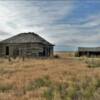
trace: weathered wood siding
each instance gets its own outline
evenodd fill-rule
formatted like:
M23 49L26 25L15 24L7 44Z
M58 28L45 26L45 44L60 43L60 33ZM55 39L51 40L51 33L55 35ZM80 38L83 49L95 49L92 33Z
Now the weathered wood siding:
M100 51L100 47L88 48L90 47L80 47L79 46L78 51L87 51L96 52Z
M100 56L100 47L88 48L90 47L79 47L78 50L78 56Z
M44 45L40 43L36 44L37 43L21 43L17 44L16 42L16 44L12 43L10 44L6 43L4 44L0 44L0 55L1 57L4 56L2 57L7 56L6 53L6 47L9 47L9 56L15 57L18 56L32 56L30 57L39 56L52 56L53 54L53 46Z

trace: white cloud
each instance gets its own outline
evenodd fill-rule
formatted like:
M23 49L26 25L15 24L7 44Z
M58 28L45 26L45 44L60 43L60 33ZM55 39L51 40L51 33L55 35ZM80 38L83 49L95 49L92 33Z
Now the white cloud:
M73 4L69 1L64 0L60 1L30 1L32 0L28 1L24 0L20 1L16 1L10 0L12 1L7 0L9 1L0 1L0 31L2 31L13 34L16 34L23 31L33 31L38 33L39 32L40 34L43 30L46 35L45 31L48 26L49 28L51 23L52 24L56 21L64 17L64 15L66 15L70 13L70 12L73 8Z
M39 34L43 37L52 42L58 46L60 46L59 45L67 48L67 46L71 47L84 46L97 46L99 45L100 35L100 14L89 16L88 15L86 19L81 19L80 23L76 24L69 24L71 23L64 24L66 23L58 24L54 24L58 21L68 15L73 11L75 5L74 5L72 1L66 0L59 0L45 1L37 0L39 1L31 0L30 1L24 0L14 0L8 0L4 1L0 1L0 39L3 39L21 32L26 32L31 31L35 32Z

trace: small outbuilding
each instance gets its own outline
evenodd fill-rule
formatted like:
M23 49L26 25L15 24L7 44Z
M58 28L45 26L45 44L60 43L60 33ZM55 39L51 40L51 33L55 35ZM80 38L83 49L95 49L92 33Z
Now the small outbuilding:
M53 49L54 45L50 43L38 35L32 32L28 32L30 33L21 33L17 35L7 39L0 42L0 57L4 57L8 56L13 57L17 57L17 56L21 57L25 56L23 57L46 57L53 56L53 51L54 53Z
M78 50L77 55L80 56L89 56L87 57L94 56L100 56L100 47L90 47L92 48L88 47L79 47Z

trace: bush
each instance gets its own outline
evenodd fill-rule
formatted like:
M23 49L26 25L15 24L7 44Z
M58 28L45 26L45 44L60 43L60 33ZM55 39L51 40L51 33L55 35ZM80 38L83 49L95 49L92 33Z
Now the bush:
M8 92L8 91L13 89L13 86L8 84L0 84L0 92Z
M100 64L88 64L88 68L95 68L100 67Z
M48 86L47 87L51 85L51 81L50 81L48 76L45 76L45 77L37 79L34 81L30 82L30 84L26 87L28 91L29 89L29 91L34 90L40 88L44 86Z
M44 96L46 99L47 100L54 100L54 95L53 91L54 91L53 87L49 87L47 90L47 91L44 92Z
M56 59L60 58L60 56L56 54L55 56L54 54L54 58L58 58Z
M58 87L58 92L59 90L61 100L65 100L67 95L67 88L66 84L59 84Z

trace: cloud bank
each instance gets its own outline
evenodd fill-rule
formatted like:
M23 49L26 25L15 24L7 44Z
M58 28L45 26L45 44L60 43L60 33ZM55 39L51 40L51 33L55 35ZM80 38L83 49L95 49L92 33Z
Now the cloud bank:
M100 2L97 2L97 0L92 0L92 2L89 1L91 0L87 0L87 2L80 0L74 1L76 0L50 0L52 1L44 0L19 0L7 0L3 1L0 1L0 38L1 40L11 36L17 34L21 32L26 32L30 31L35 32L39 34L43 37L45 38L56 45L55 50L74 50L79 46L100 46L100 8L99 6Z

